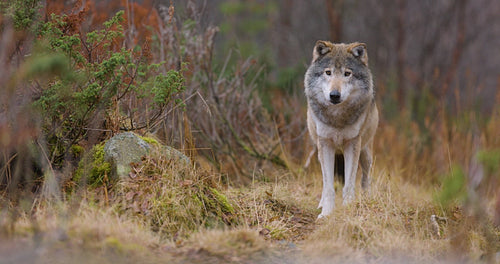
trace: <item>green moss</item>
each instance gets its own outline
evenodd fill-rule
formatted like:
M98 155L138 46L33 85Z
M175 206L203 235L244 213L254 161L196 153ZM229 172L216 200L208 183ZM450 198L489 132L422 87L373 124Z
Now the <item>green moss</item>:
M81 181L84 173L83 172L83 158L79 163L77 168L72 177L72 183L74 183L70 186L78 185ZM66 190L70 193L73 191L71 187L69 190Z
M151 145L159 145L160 143L155 139L151 137L142 136L138 136L147 143Z
M199 199L197 195L192 195L191 198L195 203L197 205L200 207L203 207L203 202Z
M82 155L84 151L84 148L78 145L72 145L70 148L71 153L75 156L78 157Z
M276 240L281 240L286 238L286 230L285 230L281 228L277 228L270 226L266 226L264 227L270 230L269 236L270 234L271 239Z
M124 254L126 254L132 252L137 252L145 250L146 249L142 246L138 244L132 243L125 243L121 242L118 238L109 236L103 242L104 245L106 249L111 250L117 253Z
M211 212L217 209L217 204L215 200L213 198L212 200L211 194L207 192L208 193L201 192L200 194L203 201L204 205L207 209L210 213Z
M108 247L118 251L119 252L123 253L124 251L124 247L123 245L117 238L113 237L109 237L105 239L104 244Z
M234 213L235 211L233 207L229 202L226 196L222 194L217 190L214 188L209 188L212 193L214 198L220 206L223 212L228 213Z
M96 145L81 159L79 163L78 168L73 176L73 182L76 184L81 184L82 179L86 178L86 183L92 187L96 187L101 186L105 182L107 177L111 172L111 163L104 161L104 142Z
M95 187L102 185L106 179L105 180L106 175L109 175L111 171L111 163L104 161L104 143L93 146L93 153L92 158L93 156L92 168L88 180L88 184Z

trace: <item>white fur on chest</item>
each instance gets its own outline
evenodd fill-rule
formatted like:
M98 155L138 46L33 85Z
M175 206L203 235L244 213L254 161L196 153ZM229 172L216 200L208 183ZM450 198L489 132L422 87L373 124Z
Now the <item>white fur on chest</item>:
M337 149L342 149L346 143L359 135L362 126L364 122L366 117L366 113L362 114L355 123L341 128L332 127L324 123L318 119L314 113L310 114L316 126L316 133L319 139L330 141L330 144Z

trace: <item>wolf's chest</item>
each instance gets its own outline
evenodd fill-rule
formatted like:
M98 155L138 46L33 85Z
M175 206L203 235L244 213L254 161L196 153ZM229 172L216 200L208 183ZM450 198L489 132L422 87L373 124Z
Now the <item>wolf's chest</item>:
M316 133L318 137L324 140L329 140L334 147L341 149L346 143L359 135L366 116L367 115L363 113L354 123L341 127L334 127L324 123L317 116L313 114L312 118L316 126Z

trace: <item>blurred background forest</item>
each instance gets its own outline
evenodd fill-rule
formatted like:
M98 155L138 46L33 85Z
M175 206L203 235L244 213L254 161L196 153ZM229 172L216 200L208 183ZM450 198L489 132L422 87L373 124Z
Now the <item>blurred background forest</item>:
M2 43L3 70L2 88L9 90L3 97L2 126L4 151L9 152L5 145L13 147L24 141L13 135L24 135L9 125L16 112L5 106L9 105L15 109L35 98L43 97L45 83L50 86L50 77L40 76L47 73L41 64L34 82L21 84L25 89L16 89L20 78L30 79L32 76L15 76L27 58L33 58L40 48L40 29L33 26L52 21L51 14L68 15L61 20L68 22L59 38L103 28L102 24L120 10L124 10L123 37L115 40L111 48L117 51L121 48L142 50L136 54L136 60L146 57L149 63L165 62L159 72L180 71L185 79L185 90L162 96L166 103L153 115L133 112L125 106L114 115L121 115L128 110L129 120L119 118L113 123L140 122L132 127L121 124L112 124L112 120L96 125L106 109L92 109L94 116L82 118L79 125L94 125L81 131L58 131L53 126L45 139L53 156L49 158L52 164L62 168L62 163L74 143L90 142L86 148L120 130L140 130L160 134L163 141L188 152L196 149L217 167L236 172L236 174L250 175L256 164L236 159L238 151L257 159L287 168L286 162L300 164L311 147L306 134L304 108L303 75L311 58L312 48L317 39L330 40L335 42L366 42L382 117L380 133L383 139L385 125L391 123L397 136L405 134L407 155L435 155L436 164L427 164L419 169L441 169L442 173L449 165L448 149L432 153L444 146L442 140L452 140L454 130L461 129L479 136L498 107L499 60L496 48L500 44L500 5L492 0L468 1L21 1L11 5L3 2ZM165 96L176 97L178 102L184 100L186 112L174 104L168 104ZM379 155L390 159L384 149L386 142L378 139ZM26 121L25 125L35 130L48 124ZM38 119L36 116L17 109L19 115L30 115L22 120ZM468 155L450 159L463 165ZM460 153L468 152L474 144L464 145ZM98 59L100 50L99 42L93 50ZM67 126L66 120L59 120L58 126ZM21 93L23 99L10 100ZM73 47L84 55L82 47ZM27 131L16 121L19 130ZM71 115L65 110L57 113ZM136 107L145 102L134 102ZM9 16L17 5L18 10ZM8 153L3 160L9 161Z
M317 40L366 43L381 118L375 141L375 170L396 172L404 181L433 188L444 186L452 193L442 199L460 198L464 192L493 200L493 220L500 224L499 168L500 154L500 2L495 0L427 0L417 1L395 0L252 0L248 1L228 0L106 0L16 0L0 2L0 190L4 208L16 206L22 197L59 196L72 193L80 183L76 172L85 153L117 133L127 131L157 138L161 142L181 150L200 167L212 171L226 184L243 185L256 180L296 179L318 169L317 162L304 170L304 164L313 148L307 133L303 77L312 57L312 49Z

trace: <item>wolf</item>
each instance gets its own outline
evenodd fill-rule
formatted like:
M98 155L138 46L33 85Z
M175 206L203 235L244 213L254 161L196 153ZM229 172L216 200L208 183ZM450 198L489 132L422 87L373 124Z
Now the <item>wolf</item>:
M329 215L335 207L335 192L333 182L334 176L336 155L343 154L344 158L344 171L343 204L347 204L354 199L356 178L359 162L362 170L361 186L366 191L370 184L369 174L372 163L372 152L373 140L378 124L378 111L375 100L375 94L372 77L368 64L367 46L363 43L336 44L320 40L315 44L312 61L306 72L304 81L305 93L307 100L307 124L310 136L317 148L319 161L321 165L323 184L321 199L318 208L322 209L318 219Z

